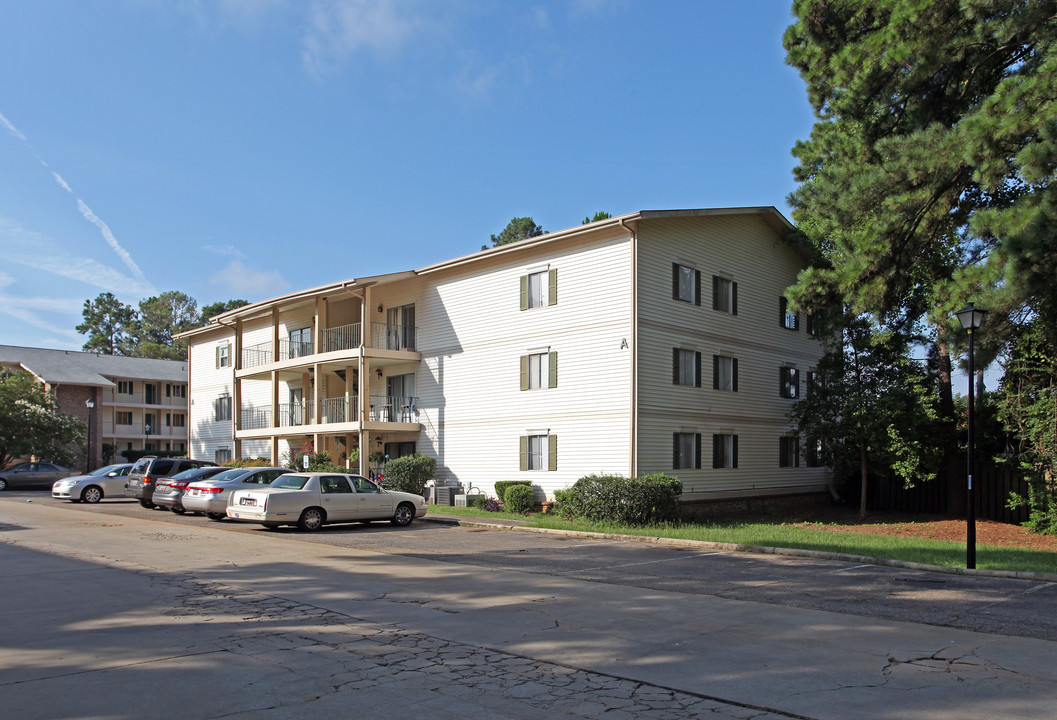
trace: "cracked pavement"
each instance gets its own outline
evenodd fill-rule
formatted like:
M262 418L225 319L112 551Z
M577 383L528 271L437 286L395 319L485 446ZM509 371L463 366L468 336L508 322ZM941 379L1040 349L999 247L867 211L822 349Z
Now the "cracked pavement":
M0 501L0 568L5 578L5 612L0 617L0 695L6 718L301 718L328 713L372 717L413 710L438 718L927 718L1036 718L1052 716L1057 694L1054 642L783 604L676 591L665 583L620 583L586 573L573 577L296 541L297 535L227 532L204 522L177 527L158 523L149 513L116 522L110 517ZM1053 614L1050 599L1038 583L1024 583L1022 593ZM652 564L654 572L666 567L677 585L683 567L675 561ZM620 571L641 573L641 554L632 552ZM473 537L486 555L491 538L480 533ZM782 584L766 581L760 591L776 593ZM817 575L827 566L814 561L804 566ZM721 583L711 592L729 594L734 585ZM396 540L406 533L380 533Z

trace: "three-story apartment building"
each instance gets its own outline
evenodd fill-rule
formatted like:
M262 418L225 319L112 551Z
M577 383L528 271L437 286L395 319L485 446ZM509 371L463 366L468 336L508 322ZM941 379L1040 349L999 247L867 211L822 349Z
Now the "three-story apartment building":
M528 479L546 496L589 473L670 473L682 479L685 499L717 499L823 490L828 475L789 426L787 412L805 390L822 350L803 319L787 310L783 295L805 262L781 237L791 226L777 210L769 207L638 212L486 250L410 271L337 282L258 302L220 315L206 327L183 334L190 346L191 440L195 457L269 457L274 463L292 447L309 445L345 465L354 447L361 451L353 471L368 475L381 459L417 452L436 457L438 479L489 490L496 480Z

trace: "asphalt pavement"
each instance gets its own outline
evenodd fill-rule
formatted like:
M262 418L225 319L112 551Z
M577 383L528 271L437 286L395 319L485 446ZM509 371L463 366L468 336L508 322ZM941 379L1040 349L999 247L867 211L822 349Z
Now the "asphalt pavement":
M6 499L0 502L0 571L5 579L0 627L0 705L4 718L189 718L379 717L413 711L440 718L713 718L1044 718L1057 716L1057 645L1051 639L958 627L953 614L1001 614L1002 608L1055 617L1051 582L944 576L815 558L755 557L733 552L667 549L663 557L631 543L603 541L558 544L521 533L413 530L320 533L307 543L299 533L236 532L200 520L179 523L161 514L116 515ZM884 572L884 595L903 597L903 620L850 611L881 591ZM834 581L846 587L840 606L798 606L796 596L811 595L812 578L827 602ZM939 597L963 598L958 613L936 614ZM939 577L969 587L934 588ZM367 541L391 545L384 550L364 548Z

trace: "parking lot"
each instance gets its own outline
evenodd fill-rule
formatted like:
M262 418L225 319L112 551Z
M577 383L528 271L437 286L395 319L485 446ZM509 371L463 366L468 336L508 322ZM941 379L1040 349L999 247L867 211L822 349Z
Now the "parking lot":
M315 711L331 709L353 685L359 699L394 689L430 705L437 717L710 717L994 717L998 701L1004 717L1039 717L1039 707L1051 708L1057 685L1050 663L1031 658L1053 656L1055 587L1049 583L940 574L842 562L416 522L406 529L383 524L333 526L312 535L148 510L121 499L90 506L53 501L46 493L5 493L0 499L0 541L6 543L4 575L28 608L3 615L5 694L26 703L78 677L107 685L126 675L149 677L170 672L191 683L198 665L214 671L231 687L253 686L253 672L270 677L267 697L208 693L214 707L171 717L296 716L298 704L276 696L277 666L296 671L297 691ZM98 715L126 717L110 698L93 699ZM320 680L308 672L325 656L340 669ZM140 682L122 689L154 707L155 701ZM46 631L29 629L65 612L74 614ZM105 650L80 645L100 636L108 638ZM19 717L75 717L53 710ZM92 597L90 610L77 600Z

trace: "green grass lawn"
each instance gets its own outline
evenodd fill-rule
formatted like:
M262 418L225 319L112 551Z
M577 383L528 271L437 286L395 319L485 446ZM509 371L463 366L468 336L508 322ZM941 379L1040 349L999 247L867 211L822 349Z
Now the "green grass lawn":
M938 566L965 567L966 551L965 544L934 540L818 530L780 523L734 522L703 524L686 523L638 527L567 522L552 514L533 513L526 516L506 513L493 513L471 508L442 507L430 510L439 513L485 519L505 518L522 520L535 527L578 531L715 542L767 547L804 549L890 559ZM976 561L978 569L1050 573L1057 574L1057 553L978 545Z

